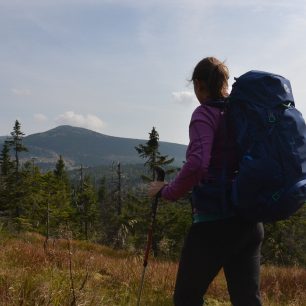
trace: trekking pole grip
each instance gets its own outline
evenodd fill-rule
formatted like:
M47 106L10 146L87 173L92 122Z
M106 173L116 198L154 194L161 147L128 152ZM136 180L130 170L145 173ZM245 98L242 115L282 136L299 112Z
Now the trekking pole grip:
M155 165L154 170L156 174L156 181L158 181L163 182L165 178L165 173L164 169L158 166L156 166ZM158 197L159 198L161 197L161 193L162 189L160 189L158 193L157 193L155 197L155 201L153 202L157 203L152 205L153 211L154 209L154 207L157 206Z
M157 181L164 181L165 177L165 173L164 169L160 168L162 167L156 166L155 165L154 169L156 173L157 179Z

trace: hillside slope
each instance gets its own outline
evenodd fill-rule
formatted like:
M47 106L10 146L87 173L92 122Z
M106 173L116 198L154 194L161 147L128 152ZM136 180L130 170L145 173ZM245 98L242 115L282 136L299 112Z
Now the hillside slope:
M138 157L135 147L141 143L144 144L146 140L110 136L99 133L83 128L75 127L64 125L55 128L42 133L37 133L24 137L24 145L28 148L29 152L22 155L24 161L35 157L35 162L41 166L54 165L60 155L62 155L68 167L76 167L82 164L89 167L108 164L112 163L112 161L118 161L131 164L140 163L143 161ZM178 144L166 142L160 142L160 152L164 155L169 155L169 157L174 157L177 165L180 165L185 158L186 146ZM4 137L1 137L2 142Z
M45 237L35 233L20 233L17 237L0 232L0 253L1 271L0 294L0 305L102 305L123 306L136 305L142 269L142 257L125 251L116 251L104 246L83 241L60 239L49 239L49 243L46 243ZM306 273L305 269L296 267L278 267L262 266L261 291L264 305L275 306L305 306L305 279ZM154 306L172 306L172 296L177 268L177 263L150 257L141 301L141 305ZM224 306L230 305L229 298L223 273L221 271L210 287L207 293L207 301L209 305Z

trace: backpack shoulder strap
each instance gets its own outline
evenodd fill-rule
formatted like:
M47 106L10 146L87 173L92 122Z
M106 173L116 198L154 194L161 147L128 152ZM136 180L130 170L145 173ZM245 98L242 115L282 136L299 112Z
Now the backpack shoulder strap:
M225 100L208 101L207 103L204 103L209 106L214 107L221 109L225 109L227 106L227 98L223 99Z
M228 130L227 117L225 117L223 121L222 126L224 141L224 148L222 160L222 170L220 178L219 178L221 186L223 187L222 194L223 209L225 209L227 205L231 205L230 204L227 200L227 194L226 196L227 190L227 154L226 149L228 146ZM222 100L221 99L216 101L207 102L206 105L213 107L215 107L223 111L223 116L226 116L228 104L227 102L228 98L226 98Z

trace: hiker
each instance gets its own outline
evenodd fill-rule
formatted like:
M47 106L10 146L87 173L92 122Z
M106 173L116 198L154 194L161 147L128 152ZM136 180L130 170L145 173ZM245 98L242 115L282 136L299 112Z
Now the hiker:
M225 121L227 117L224 111L224 99L228 94L228 82L229 74L228 69L224 63L213 57L207 57L200 61L193 70L192 80L195 94L200 104L192 114L189 130L190 141L186 154L186 163L171 183L157 182L149 183L148 194L152 197L158 194L164 199L174 201L185 195L188 191L192 191L192 210L193 222L185 239L179 264L174 294L174 306L201 306L204 302L203 297L207 290L209 285L217 274L223 268L227 283L231 301L234 306L261 306L259 283L261 247L264 234L262 223L248 222L236 217L231 208L229 197L224 190L224 186L230 186L238 167L238 155L229 124Z

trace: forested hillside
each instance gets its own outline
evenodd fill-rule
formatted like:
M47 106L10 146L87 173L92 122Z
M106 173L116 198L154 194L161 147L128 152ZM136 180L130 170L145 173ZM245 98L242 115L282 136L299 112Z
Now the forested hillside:
M71 172L67 171L65 164L64 157L60 156L52 170L44 171L31 159L25 162L20 160L20 155L30 150L25 144L20 124L17 120L9 140L4 143L0 158L0 221L2 229L12 233L27 231L37 232L45 236L47 240L52 237L59 238L67 231L71 232L73 238L96 242L116 248L137 252L143 250L146 240L147 230L150 219L151 207L151 202L146 193L146 182L153 179L154 174L153 169L155 165L162 165L167 171L166 180L170 180L177 170L173 165L173 160L170 156L161 154L158 132L153 128L149 136L149 140L138 144L134 149L144 163L136 165L129 165L116 161L103 166L91 168L79 167ZM304 206L296 215L285 221L265 225L266 237L263 249L263 262L268 264L306 266L306 223ZM188 196L186 198L174 203L161 202L158 209L156 227L154 234L153 252L155 256L177 259L186 232L191 222L191 214Z
M57 127L48 131L25 136L22 143L28 148L28 152L22 152L20 158L24 161L34 159L36 164L45 169L52 169L60 155L62 155L68 168L72 168L79 167L81 164L86 167L90 167L104 165L109 165L114 161L119 161L126 164L133 164L142 163L134 147L142 143L146 140L115 137L102 134L83 128L68 126L67 125ZM175 164L180 166L185 157L186 146L178 144L166 142L160 142L160 150L165 154L175 158ZM6 137L0 137L0 144L3 143Z

